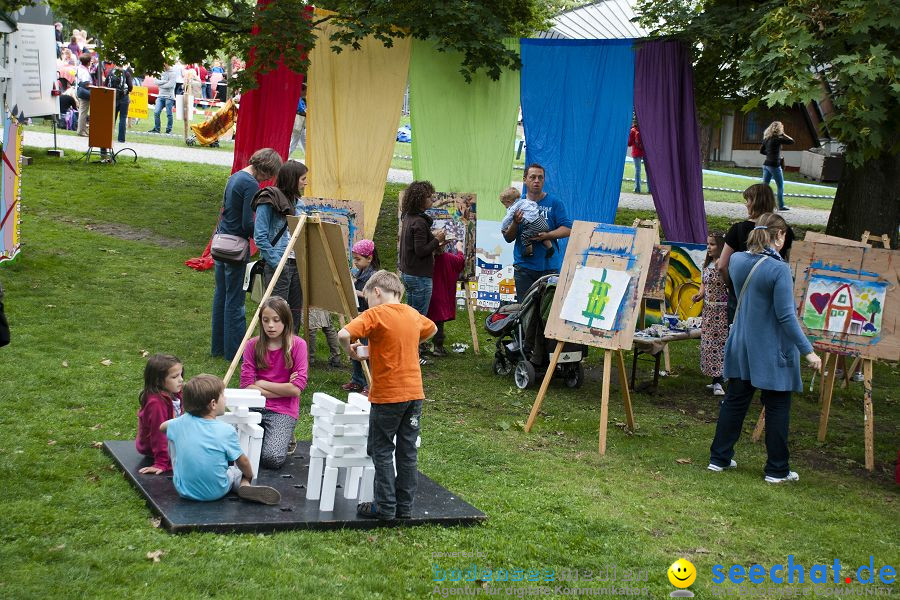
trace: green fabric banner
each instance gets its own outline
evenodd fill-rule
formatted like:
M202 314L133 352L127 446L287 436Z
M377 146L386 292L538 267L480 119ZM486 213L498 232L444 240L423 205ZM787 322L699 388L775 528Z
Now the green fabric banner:
M437 191L476 193L478 220L500 221L506 212L497 197L514 179L512 170L519 103L519 71L504 71L499 80L495 82L481 71L468 84L459 71L462 57L459 53L438 52L432 42L414 40L409 68L413 171L416 180L430 179ZM518 50L519 40L510 40L509 46Z

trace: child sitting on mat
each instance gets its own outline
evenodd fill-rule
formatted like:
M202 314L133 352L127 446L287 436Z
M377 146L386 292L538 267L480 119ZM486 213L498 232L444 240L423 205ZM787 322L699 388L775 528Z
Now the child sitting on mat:
M372 458L375 469L374 502L361 502L356 509L359 516L384 520L410 518L417 485L417 455L416 440L419 435L422 405L424 394L418 351L418 345L433 336L436 330L435 324L407 304L400 304L405 289L398 275L381 269L369 279L364 289L369 308L339 331L339 340L351 359L358 360L359 341L351 345L351 339L368 338L368 356L371 365L372 383L369 393L371 408L369 420L368 453ZM396 477L394 466L396 457Z
M215 419L225 413L224 382L215 376L202 374L193 378L184 385L183 398L185 414L162 424L160 428L168 437L174 473L173 481L177 492L183 498L200 501L213 501L222 498L230 491L235 491L240 498L269 505L279 504L281 498L280 493L272 487L251 485L253 474L249 459L241 449L236 431L233 426Z
M135 445L138 452L153 459L153 465L139 469L140 474L159 474L172 470L168 450L166 436L160 429L162 423L181 415L181 393L183 382L183 365L176 356L165 354L155 354L148 359L144 372L144 387L139 396L140 408L138 412L138 424Z
M507 210L506 214L501 223L501 231L505 231L509 227L518 211L522 211L523 220L519 229L519 239L522 245L525 256L533 256L532 240L537 234L549 231L549 227L546 220L535 202L521 196L520 191L513 187L508 187L500 196L500 201ZM546 258L550 258L555 252L552 241L545 239L542 243L546 249Z

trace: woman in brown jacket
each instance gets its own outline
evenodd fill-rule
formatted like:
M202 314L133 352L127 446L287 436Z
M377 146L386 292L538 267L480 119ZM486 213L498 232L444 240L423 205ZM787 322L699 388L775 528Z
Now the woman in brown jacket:
M429 181L414 181L406 189L403 195L401 206L401 225L399 255L399 268L402 280L406 288L407 303L423 315L427 314L432 292L432 280L434 264L434 252L445 240L445 233L441 231L432 232L433 219L425 212L432 206L435 189Z

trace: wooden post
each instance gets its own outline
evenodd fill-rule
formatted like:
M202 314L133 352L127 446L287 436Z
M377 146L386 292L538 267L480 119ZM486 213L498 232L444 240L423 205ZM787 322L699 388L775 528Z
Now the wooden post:
M867 470L874 471L874 420L872 396L872 387L873 361L870 359L863 359L862 363L863 373L864 397L864 434L865 456L865 466Z
M668 343L663 348L662 352L664 369L667 375L671 375L671 366L669 350Z
M557 364L559 359L560 354L565 342L558 341L549 365L527 421L524 430L526 432L530 432L543 401Z
M758 442L761 437L764 430L765 424L765 408L763 408L758 419L751 438L753 442Z
M311 345L311 330L309 324L309 265L310 261L308 256L309 238L307 233L307 242L304 251L307 255L302 263L304 264L302 272L299 274L301 282L302 300L302 316L304 324L304 334L307 342L309 355L311 358L315 353L315 349ZM308 218L305 214L301 218Z
M480 352L476 326L474 312L473 300L470 293L469 281L467 280L462 283L465 291L465 296L468 316L472 340L474 353L477 354Z
M626 425L629 431L635 432L635 425L631 400L627 375L624 361L623 350L616 350L617 357L618 373L620 384L620 389L622 394L625 410Z
M828 374L823 382L822 389L822 403L818 435L818 441L823 442L826 436L831 403L833 392L837 363L837 354L832 354L834 359L828 370ZM827 367L827 363L824 367L823 368Z
M604 351L603 377L602 382L601 405L601 411L599 427L599 454L604 457L606 450L606 442L608 418L608 410L610 383L612 351L608 349Z
M269 298L288 259L291 251L300 234L304 227L306 220L306 215L301 216L297 226L291 237L285 250L261 299L249 326L247 328L238 350L234 356L223 380L226 387L228 386L229 382L241 360L244 348L252 334L260 315L263 303Z

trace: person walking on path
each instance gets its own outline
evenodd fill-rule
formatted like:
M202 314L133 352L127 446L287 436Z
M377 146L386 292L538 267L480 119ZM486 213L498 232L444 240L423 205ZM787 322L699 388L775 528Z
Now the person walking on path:
M794 140L785 134L782 122L774 121L766 128L760 149L760 153L766 156L763 167L763 181L767 186L774 177L777 188L777 195L778 211L790 210L784 203L784 181L783 170L781 166L781 146L794 144Z
M809 366L816 370L821 369L821 361L798 324L793 294L793 280L790 269L778 253L786 240L787 226L783 218L772 212L760 216L747 242L747 252L734 253L729 264L730 276L739 295L734 322L725 347L724 375L728 380L727 394L721 404L714 438L710 450L709 470L716 472L735 468L734 447L740 436L746 414L756 390L761 390L761 401L766 411L765 442L768 455L764 470L766 483L781 483L799 480L799 476L789 468L788 434L792 391L802 391L800 356L804 355Z
M517 301L522 302L528 290L535 281L544 275L559 272L562 264L563 253L556 251L548 258L546 248L541 244L533 244L533 254L527 256L518 234L520 225L524 219L522 212L518 211L507 229L501 231L505 240L510 243L514 242L514 277ZM550 230L534 236L533 241L553 240L556 245L556 240L570 237L572 221L568 216L565 207L561 201L543 191L545 180L545 170L541 165L534 163L526 167L524 178L526 189L526 198L536 203Z

